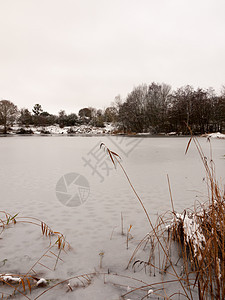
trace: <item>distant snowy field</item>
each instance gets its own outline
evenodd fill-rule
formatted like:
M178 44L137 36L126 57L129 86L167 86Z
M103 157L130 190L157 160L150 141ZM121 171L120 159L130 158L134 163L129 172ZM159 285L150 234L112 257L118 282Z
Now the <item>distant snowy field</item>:
M32 132L36 135L41 135L43 131L51 135L57 135L78 134L88 134L86 135L94 134L92 135L107 134L111 133L115 130L115 126L110 123L105 123L105 127L96 127L88 125L72 126L60 128L59 125L43 126L36 126L22 127L26 130L32 130ZM14 134L22 128L20 127L22 126L13 125L15 126L11 127L12 131L9 131L9 133ZM0 125L0 129L3 129L2 125L1 127Z
M14 135L22 128L26 130L30 130L32 131L34 135L50 135L54 136L61 135L99 135L110 134L115 133L113 132L117 130L117 128L114 124L110 123L106 123L105 122L104 127L97 127L89 125L70 126L61 128L58 124L49 126L34 126L30 125L29 127L15 125L11 127L9 134ZM225 134L223 134L219 132L215 133L213 133L201 135L204 137L216 138L225 139ZM176 136L180 135L176 132L171 132L169 133L162 133L159 135L164 136ZM138 133L135 135L142 136L148 136L151 134L147 132L145 133ZM3 126L0 125L0 129L3 130Z

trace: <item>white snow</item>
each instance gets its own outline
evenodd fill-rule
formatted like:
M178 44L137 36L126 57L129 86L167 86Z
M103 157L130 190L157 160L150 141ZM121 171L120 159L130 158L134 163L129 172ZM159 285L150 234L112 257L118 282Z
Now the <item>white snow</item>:
M201 249L203 248L203 244L205 241L205 237L202 232L201 228L198 222L197 218L195 214L190 215L189 217L188 214L184 212L183 214L176 213L176 220L172 219L170 224L166 226L167 229L172 227L173 226L178 222L183 222L183 227L186 240L187 243L190 242L193 244L195 254L197 254L199 248Z
M215 133L207 134L206 137L213 138L225 139L225 134L223 134L219 132Z
M6 274L5 275L1 274L0 273L0 278L7 282L16 283L20 283L21 281L22 280L18 277L13 277L12 275Z
M38 286L42 285L43 286L47 285L47 281L43 278L41 278L37 281L36 285Z
M32 130L35 135L43 135L49 132L48 134L53 135L83 134L87 135L91 135L108 134L113 133L116 127L114 124L110 123L104 123L105 127L95 127L91 125L87 125L71 126L60 128L58 124L53 125L49 126L31 126L27 127L19 126L14 125L12 128L13 130L10 134L15 134L21 127L25 129L26 130Z

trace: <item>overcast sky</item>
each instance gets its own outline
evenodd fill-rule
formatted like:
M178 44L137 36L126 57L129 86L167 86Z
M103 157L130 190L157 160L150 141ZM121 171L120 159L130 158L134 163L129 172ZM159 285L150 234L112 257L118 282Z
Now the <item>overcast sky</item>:
M24 107L31 109L35 103L40 103L45 111L56 113L61 109L65 109L67 113L76 112L82 107L91 106L103 108L108 106L119 93L123 99L136 86L143 83L164 82L175 88L188 84L198 87L213 87L219 92L225 80L225 0L219 0L0 0L0 99L8 99L15 103L19 108Z

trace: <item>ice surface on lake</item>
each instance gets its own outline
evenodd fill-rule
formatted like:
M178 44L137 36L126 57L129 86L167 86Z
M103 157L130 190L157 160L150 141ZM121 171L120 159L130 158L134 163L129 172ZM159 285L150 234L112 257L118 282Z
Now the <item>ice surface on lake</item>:
M90 272L99 267L99 253L103 251L104 255L102 262L103 267L110 268L116 272L124 272L126 266L131 254L135 247L132 243L141 238L149 231L149 226L142 210L118 165L116 171L109 160L101 166L100 177L83 159L89 160L94 166L97 161L94 157L104 150L97 150L102 141L112 150L121 156L123 165L150 215L154 224L157 215L171 208L167 179L167 174L169 175L175 208L176 212L181 212L184 208L192 206L196 200L205 202L207 193L204 168L195 147L192 143L186 156L184 153L189 139L184 137L152 138L131 137L124 143L116 137L21 137L0 138L1 167L0 172L0 188L1 210L5 210L13 215L36 217L44 221L56 231L63 232L73 248L65 259L65 263L56 270L56 277L64 279L75 274ZM10 229L7 234L8 240L3 236L4 244L1 244L1 259L7 259L3 272L25 272L24 267L39 258L46 246L42 240L40 232L30 225L25 225L14 234L14 230ZM84 175L90 184L90 193L87 201L78 207L69 207L62 205L56 196L55 190L56 184L61 177L72 172ZM213 157L216 165L217 177L223 181L225 176L225 140L219 139L212 139ZM121 212L123 213L125 233L132 224L131 234L134 238L130 243L130 247L127 251L125 241L121 240L120 227ZM209 158L209 144L205 138L199 138L205 154ZM129 142L137 145L129 152L125 146ZM53 274L45 274L44 278L49 278ZM90 152L93 148L96 152L94 156ZM104 299L98 294L95 299Z

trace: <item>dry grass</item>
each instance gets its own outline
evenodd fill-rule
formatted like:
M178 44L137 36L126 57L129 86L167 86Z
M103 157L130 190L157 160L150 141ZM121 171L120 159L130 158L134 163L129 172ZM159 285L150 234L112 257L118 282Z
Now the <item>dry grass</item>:
M215 166L212 157L212 149L209 139L210 155L210 159L206 158L199 143L198 139L192 136L189 141L185 153L187 154L192 141L194 143L204 166L206 174L205 180L208 190L208 198L205 203L197 203L193 209L187 209L181 214L176 213L174 207L169 177L167 176L172 209L173 210L159 217L155 225L153 225L146 209L141 199L136 191L120 161L119 155L108 148L102 143L99 147L104 147L115 166L118 163L127 179L130 186L143 209L150 226L150 232L139 242L130 259L127 267L131 266L135 272L138 270L143 269L151 275L155 276L157 271L162 277L162 282L156 283L162 286L161 292L154 290L154 294L160 298L173 299L181 296L188 299L193 299L197 296L199 300L212 299L225 299L225 193L223 188L219 184L216 179ZM172 280L165 279L169 277L175 282L179 283L181 291L168 295L164 286ZM145 285L132 290L122 295L125 297L139 290L144 290L151 285ZM145 252L148 248L148 258L142 259L136 259L137 255L141 252ZM148 298L148 294L141 299ZM172 252L177 254L174 256L171 255Z
M225 299L225 233L225 198L224 189L222 189L216 179L215 172L215 167L211 156L209 161L205 156L197 139L194 136L192 139L196 146L206 171L206 182L208 189L208 200L204 203L198 203L195 208L186 210L180 215L174 214L174 219L169 228L173 239L178 243L181 250L187 277L190 271L195 273L194 287L198 288L199 299Z
M18 214L12 216L12 215L4 211L0 211L0 228L1 230L0 235L6 230L11 227L19 223L34 225L40 227L43 237L48 238L49 242L49 246L40 257L25 273L21 274L12 274L9 269L7 273L0 273L0 281L2 288L0 294L2 299L7 299L18 294L22 294L25 298L32 299L26 294L31 294L31 291L41 286L46 286L49 282L46 280L41 278L36 271L37 266L41 267L43 270L46 269L53 271L56 269L57 264L59 260L62 261L60 257L61 252L64 251L70 247L69 243L66 241L64 235L51 229L46 223L36 218L26 217L18 217ZM50 263L48 266L45 261L49 261Z

